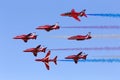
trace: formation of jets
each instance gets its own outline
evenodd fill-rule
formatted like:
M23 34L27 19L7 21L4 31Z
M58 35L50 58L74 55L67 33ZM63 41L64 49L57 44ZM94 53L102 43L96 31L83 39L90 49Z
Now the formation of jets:
M56 56L52 59L49 58L51 53L50 49L46 54L47 55L43 58L35 59L35 61L39 62L43 62L45 65L48 71L49 69L50 71L49 62L54 62L57 66L57 56ZM72 12L69 12L61 14L61 16L67 16L72 17L77 20L80 21L80 18L79 20L78 16L83 17L83 16L87 17L87 15L85 13L86 10L85 9L80 12L76 12L73 8L71 11ZM24 41L26 43L29 41L27 40L34 39L35 39L36 41L37 37L36 33L27 33L29 34L24 34L13 37L13 39L20 39ZM37 46L33 48L29 48L22 51L25 52L29 52L33 53L33 54L36 58L38 54L38 52L42 52L45 53L47 48L48 47L41 47L41 45L37 45ZM59 27L58 23L53 24L55 25L47 25L39 26L35 29L40 30L44 30L48 32L52 30L55 30L60 29L60 25ZM86 60L86 58L88 54L86 54L81 52L76 55L70 55L64 58L67 59L73 59L75 63L76 64L77 64L79 59L83 59ZM91 39L92 37L91 38L91 34L89 31L87 35L78 35L69 37L68 40L82 40Z

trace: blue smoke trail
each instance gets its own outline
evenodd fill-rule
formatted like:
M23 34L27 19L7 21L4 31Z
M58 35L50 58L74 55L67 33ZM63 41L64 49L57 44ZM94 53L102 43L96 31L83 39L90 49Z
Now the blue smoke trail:
M80 60L77 62L106 62L110 63L115 62L120 62L120 59L88 59L84 60ZM73 62L73 60L57 60L60 61L69 62Z
M109 17L113 17L120 18L120 14L115 14L110 13L106 14L86 14L92 16L96 16Z

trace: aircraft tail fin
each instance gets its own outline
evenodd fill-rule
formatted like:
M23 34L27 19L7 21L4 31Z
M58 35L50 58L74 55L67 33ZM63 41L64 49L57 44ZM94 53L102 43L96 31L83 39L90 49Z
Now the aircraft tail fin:
M86 9L85 9L81 12L83 12L83 16L87 17L86 12L85 14Z
M33 35L35 36L32 38L36 40L38 35Z
M36 35L36 32L33 32L32 34L33 36Z
M56 65L57 65L57 55L53 60Z
M81 17L83 17L81 16L87 17L86 12L85 14L86 9L83 10L79 13Z
M57 21L53 27L55 29L59 29L59 23Z
M44 52L45 54L47 47L46 47L44 48L43 48L42 52Z
M85 36L91 36L91 32L87 32L89 33Z
M59 22L57 22L56 21L55 26L58 26Z
M84 16L87 17L86 12L85 14L86 9L84 9L83 12L84 12Z
M87 16L84 12L84 16L87 17Z
M86 60L88 54L86 55L84 55L84 57L82 59Z
M35 38L36 41L38 35L36 35Z
M26 38L33 39L35 39L36 41L38 34L37 36L35 32L32 33L30 33L26 35Z
M88 33L85 38L87 39L91 39L92 37L91 36L91 32L88 32Z

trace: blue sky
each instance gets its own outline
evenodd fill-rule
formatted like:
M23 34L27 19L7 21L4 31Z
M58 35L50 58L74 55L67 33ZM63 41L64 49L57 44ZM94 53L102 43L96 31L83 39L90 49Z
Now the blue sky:
M119 80L120 68L119 70L120 64L120 63L116 63L90 62L83 62L76 64L73 63L75 62L62 62L58 61L58 65L57 66L52 63L50 63L50 70L48 71L43 63L36 62L33 60L37 59L31 54L33 53L25 53L22 51L28 48L33 47L34 47L39 44L46 46L48 49L55 48L66 48L93 47L101 47L110 46L115 47L120 45L119 38L92 38L91 40L81 41L68 41L67 39L63 38L56 38L50 36L67 36L79 34L86 34L91 31L91 35L96 35L101 34L99 35L110 34L120 34L120 30L118 29L70 29L66 28L66 29L62 28L59 30L48 32L35 30L36 27L40 25L51 24L58 22L61 27L64 26L113 26L115 25L120 26L120 18L102 17L98 17L88 16L88 18L83 18L85 17L80 18L82 22L79 22L69 17L63 17L59 15L62 13L67 12L74 8L77 11L81 11L82 9L86 9L86 14L93 13L120 13L119 6L120 1L116 0L104 1L106 0L95 0L91 1L85 0L75 0L70 1L54 0L49 1L47 0L18 0L20 1L12 0L1 0L0 3L0 24L1 28L0 30L1 34L0 35L1 37L0 42L1 46L0 51L1 49L0 64L1 62L0 71L0 79L5 80L39 80L76 80L80 79L83 80ZM94 51L90 50L92 51L82 51L88 54L88 59L95 58L97 57L91 57L94 56L115 55L119 55L119 50L110 50ZM30 33L31 32L35 32L39 35L38 36L37 40L31 40L26 43L20 40L16 40L12 39L13 37L17 35ZM67 56L72 54L76 54L81 51L77 51L73 50L75 51L51 51L51 55L50 57L52 58L57 55L59 59L63 59ZM45 56L45 54L43 53L39 53L37 58L41 58Z

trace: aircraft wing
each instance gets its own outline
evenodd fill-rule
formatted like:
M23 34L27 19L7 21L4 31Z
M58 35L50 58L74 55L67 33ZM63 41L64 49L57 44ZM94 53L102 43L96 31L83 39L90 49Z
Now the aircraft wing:
M27 42L29 40L27 39L23 39L24 42Z
M80 52L76 55L79 56L83 53L81 52Z
M74 60L74 61L77 65L78 60Z
M37 56L37 53L35 52L32 53L34 54L32 55Z
M77 65L78 62L78 59L74 59L74 61Z
M32 33L30 33L25 36L28 37L32 35Z
M41 47L41 45L39 45L35 47L37 48L37 49Z
M44 29L47 31L50 31L50 29L48 28Z
M45 57L45 59L49 59L50 55L50 51L49 50Z
M48 70L50 69L49 64L50 63L44 62L45 65Z
M30 38L28 37L32 36L32 33L30 33L26 35L25 38Z
M73 15L72 17L77 20L80 21L80 20L77 15Z

